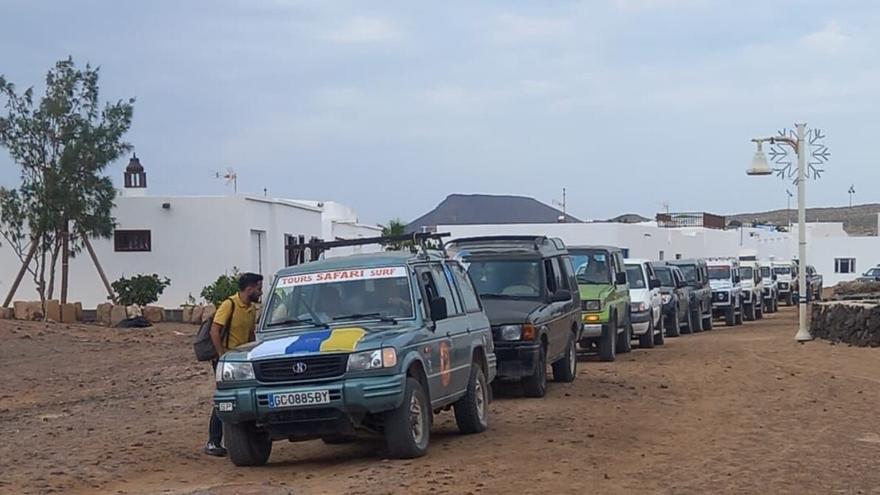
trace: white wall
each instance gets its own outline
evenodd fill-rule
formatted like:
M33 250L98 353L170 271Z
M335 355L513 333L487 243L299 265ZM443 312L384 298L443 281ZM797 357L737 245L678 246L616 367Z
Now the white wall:
M321 212L302 205L242 196L228 197L127 197L119 197L113 212L118 229L145 229L151 231L151 252L114 252L113 240L93 240L93 245L110 282L124 276L155 273L171 278L171 286L165 290L158 304L171 308L180 305L191 292L198 300L201 288L235 266L243 271L252 270L251 230L266 231L266 269L262 270L268 279L284 265L284 234L319 236L321 232ZM71 260L69 297L70 301L81 301L88 308L106 300L107 294L87 253L83 252ZM4 298L20 265L10 248L0 245L0 293ZM36 290L31 278L27 276L17 292L16 299L37 299ZM163 209L162 203L169 203L171 208ZM60 292L56 282L56 298Z

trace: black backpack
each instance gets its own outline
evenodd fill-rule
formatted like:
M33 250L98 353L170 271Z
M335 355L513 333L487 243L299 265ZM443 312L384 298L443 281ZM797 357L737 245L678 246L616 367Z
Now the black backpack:
M193 345L195 354L198 361L211 361L218 358L217 351L211 338L211 329L214 321L212 317L201 324L198 331ZM221 339L228 349L228 343L231 323L235 308L235 302L230 298L226 300L231 303L231 309L225 325L221 331Z

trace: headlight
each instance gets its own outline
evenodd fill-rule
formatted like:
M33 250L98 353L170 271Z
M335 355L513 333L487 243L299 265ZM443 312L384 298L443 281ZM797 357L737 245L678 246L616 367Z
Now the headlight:
M517 341L522 339L522 325L504 325L499 328L499 339L506 341Z
M634 312L642 312L647 310L647 306L644 302L641 302L637 303L631 303L631 310Z
M716 294L718 294L718 298L720 301L724 301L727 300L728 296L728 293L726 292L720 292Z
M347 371L361 371L375 369L390 368L396 366L397 362L396 352L394 348L383 348L374 350L354 353L349 356Z
M217 366L215 378L217 382L224 382L239 381L254 380L255 376L252 363L248 362L222 362Z
M601 311L601 301L597 300L587 300L583 302L583 309L587 311Z
M664 304L668 304L671 300L671 295L667 294L665 294L661 296L662 303Z

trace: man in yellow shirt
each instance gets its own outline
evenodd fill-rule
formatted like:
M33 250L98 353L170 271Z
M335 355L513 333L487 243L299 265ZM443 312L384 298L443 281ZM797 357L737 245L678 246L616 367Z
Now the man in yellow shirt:
M215 372L219 357L231 349L255 340L256 304L261 300L263 276L255 273L243 273L238 280L239 292L221 303L215 314L211 330L211 338L217 351L218 358L212 361L212 366ZM222 457L226 455L226 450L222 445L222 423L217 416L216 411L212 408L209 429L209 440L205 447L205 454ZM228 329L224 337L224 329L228 324Z

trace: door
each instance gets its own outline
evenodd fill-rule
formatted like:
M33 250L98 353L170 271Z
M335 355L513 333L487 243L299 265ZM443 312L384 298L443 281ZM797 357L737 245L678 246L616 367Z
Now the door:
M445 321L446 335L450 340L451 348L449 349L451 362L451 367L449 379L450 383L450 393L455 393L466 389L470 376L470 365L472 361L470 335L471 330L468 317L451 269L446 263L432 265L432 269L438 279L441 275L444 279L438 283L441 294L447 291L451 299L447 299L448 314L449 318Z
M546 324L548 335L548 346L547 351L548 361L553 362L564 352L567 339L565 327L567 322L564 317L566 312L566 302L552 302L553 297L561 290L567 290L567 284L564 279L557 258L543 260L547 289L547 295L549 306L548 317Z
M625 278L626 274L623 259L620 252L615 252L612 257L613 263L613 275L615 284L614 288L616 309L618 314L618 332L623 331L623 326L629 321L627 316L629 313L629 291L628 284L617 284L617 276Z
M266 232L259 230L251 230L250 243L251 265L250 270L255 273L262 274L266 271L268 271L266 249Z
M662 310L662 302L660 290L659 288L650 289L650 297L652 311L652 317L655 324L659 323ZM644 263L643 268L650 288L650 284L657 280L656 273L650 263Z

